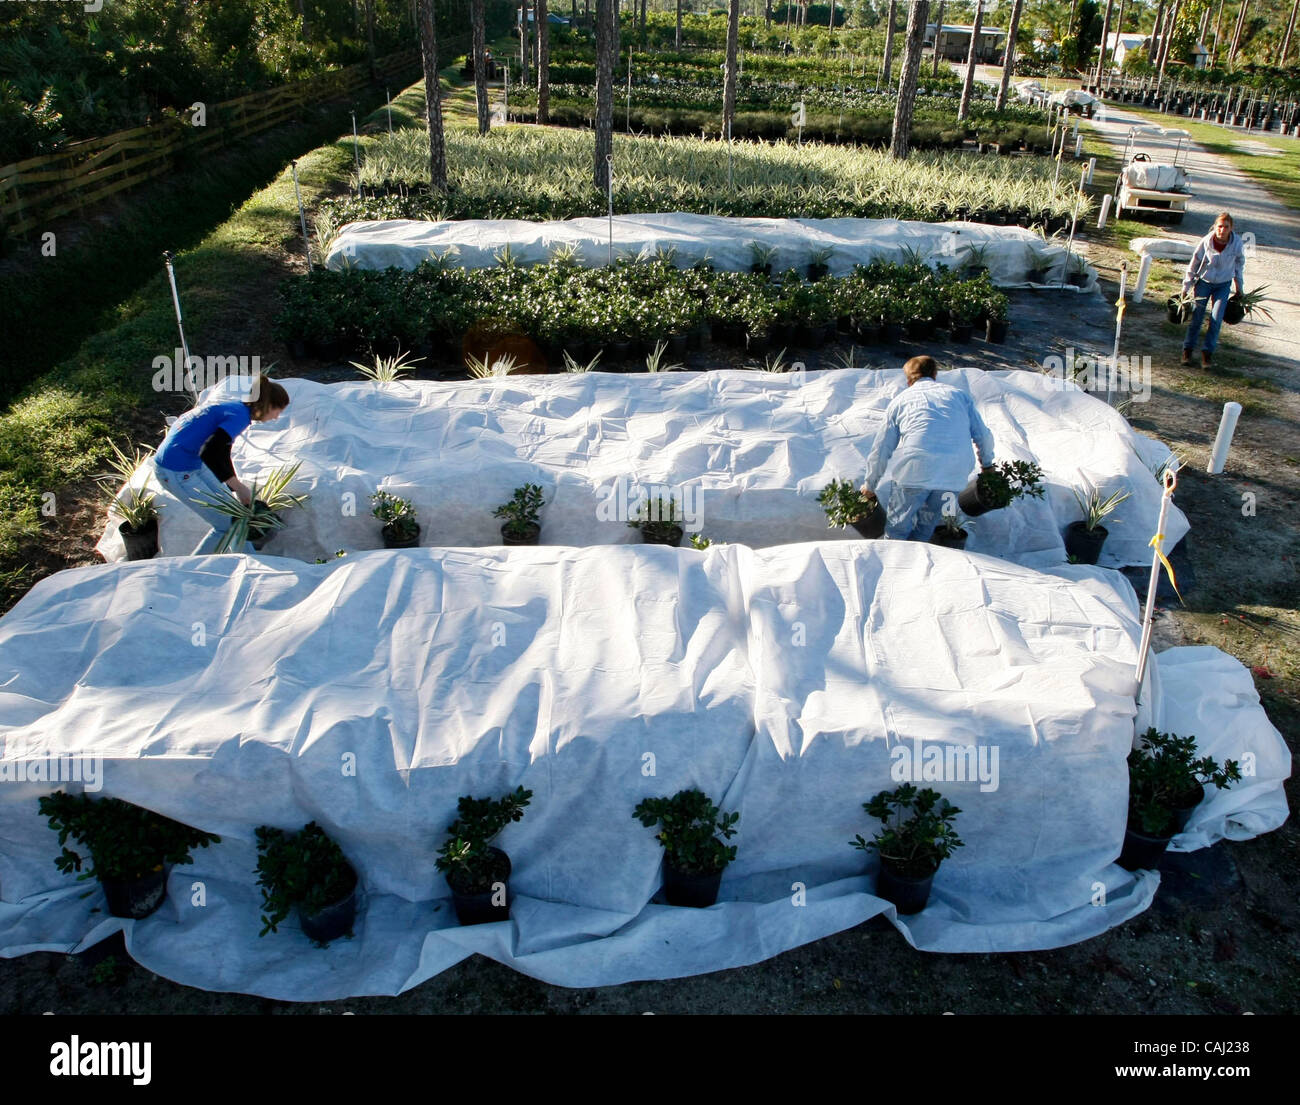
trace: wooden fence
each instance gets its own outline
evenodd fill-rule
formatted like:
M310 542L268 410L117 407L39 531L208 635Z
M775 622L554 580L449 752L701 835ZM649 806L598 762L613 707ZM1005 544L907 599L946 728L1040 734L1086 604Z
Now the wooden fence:
M361 63L299 82L206 106L205 126L194 126L178 118L65 145L60 151L0 167L0 235L20 236L57 218L84 211L114 194L133 188L171 171L180 150L213 148L243 139L297 117L307 105L344 97L370 83L370 65ZM413 76L419 72L419 52L413 49L378 59L375 66L375 80Z

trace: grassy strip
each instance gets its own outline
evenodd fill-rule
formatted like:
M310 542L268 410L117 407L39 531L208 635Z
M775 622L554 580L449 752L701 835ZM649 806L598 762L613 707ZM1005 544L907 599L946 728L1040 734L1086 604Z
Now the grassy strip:
M42 495L53 491L57 510L59 490L101 469L108 436L119 438L132 427L155 416L167 399L152 390L152 358L171 352L176 343L176 325L165 274L159 271L113 312L117 324L88 338L72 356L29 387L0 418L0 571L13 571L21 558L24 542L40 533ZM227 333L233 321L247 320L249 292L275 280L286 268L286 246L292 250L297 239L297 211L292 177L287 167L198 244L177 254L176 264L191 345L196 350L212 347L206 336ZM350 134L298 158L298 176L305 205L337 190L338 181L347 177L354 156ZM394 101L393 126L414 125L423 103L422 85L405 91ZM382 107L363 121L369 130L387 130L387 114Z
M1194 141L1208 152L1225 157L1237 169L1255 181L1271 195L1293 211L1300 212L1300 147L1295 139L1259 134L1235 132L1220 126L1124 105L1124 109L1150 123L1187 130ZM1267 156L1242 150L1237 145L1241 142L1259 142L1280 151L1277 156Z

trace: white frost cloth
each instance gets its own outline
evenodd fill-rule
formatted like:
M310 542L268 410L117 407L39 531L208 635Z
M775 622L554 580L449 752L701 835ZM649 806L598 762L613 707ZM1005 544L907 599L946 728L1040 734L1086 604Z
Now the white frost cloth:
M914 946L935 951L1010 951L1062 946L1095 935L1147 907L1159 879L1114 867L1126 819L1125 761L1136 723L1132 676L1140 625L1135 594L1115 572L1074 566L1045 574L986 558L910 543L823 543L771 549L560 548L375 552L316 567L274 558L208 557L69 570L42 581L0 623L0 732L6 776L63 753L102 756L102 790L224 837L172 874L167 906L139 923L106 918L101 896L55 871L56 840L35 809L49 782L7 782L0 790L0 955L76 948L124 927L131 954L152 971L189 985L304 1001L403 991L476 951L551 983L585 987L741 966L893 910L871 894L873 863L846 843L873 830L860 803L896 781L903 753L974 745L993 772L934 784L959 805L963 846L941 867L927 912L897 923ZM315 818L360 871L366 897L354 939L317 951L292 923L260 940L253 831L261 823L296 829ZM661 849L630 814L639 798L697 785L740 816L737 860L724 875L720 906L704 911L656 906ZM535 791L528 813L499 839L513 860L511 923L458 929L433 859L460 794L498 795L521 784ZM1232 671L1235 661L1214 654L1179 684L1201 701L1196 721L1259 754L1258 788L1226 794L1207 830L1226 818L1236 837L1274 827L1285 815L1286 748ZM1147 692L1171 715L1160 662ZM1202 680L1229 680L1228 699ZM206 904L194 905L193 883L205 885Z
M292 404L277 423L255 424L233 446L235 468L246 484L273 467L302 462L295 487L312 495L306 507L285 513L285 529L270 537L266 551L310 559L381 546L380 523L370 515L370 496L381 486L415 503L423 545L484 546L500 544L500 521L491 513L526 482L543 486L542 544L630 544L640 539L625 523L638 490L677 489L690 531L756 547L857 535L829 529L817 496L834 477L860 480L889 403L905 387L901 370L854 370L783 374L730 370L697 374L570 374L449 383L420 382L319 384L285 379ZM1149 565L1161 491L1137 449L1149 445L1107 404L1052 376L961 369L941 373L941 380L968 392L995 439L997 460L1036 460L1046 473L1046 494L985 515L973 522L968 548L1041 568L1066 562L1062 530L1082 515L1072 489L1124 489L1132 494L1111 519L1101 562L1105 566ZM160 490L160 543L164 556L194 549L204 535L200 521ZM108 560L125 556L115 524L110 523L98 548ZM1174 506L1166 525L1167 550L1187 533L1186 519ZM877 490L888 500L890 481Z

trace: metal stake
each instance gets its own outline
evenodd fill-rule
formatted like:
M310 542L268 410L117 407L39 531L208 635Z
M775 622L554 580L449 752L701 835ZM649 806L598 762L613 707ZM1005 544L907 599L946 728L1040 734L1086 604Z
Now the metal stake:
M308 272L312 271L311 251L303 205L301 200L297 170L297 160L290 160L296 200L306 256Z
M182 311L173 266L174 257L171 251L164 251L163 255L170 286L184 360L182 367L183 378L187 389L197 403L197 391L191 384L191 379L188 362L190 358L189 348L183 327Z

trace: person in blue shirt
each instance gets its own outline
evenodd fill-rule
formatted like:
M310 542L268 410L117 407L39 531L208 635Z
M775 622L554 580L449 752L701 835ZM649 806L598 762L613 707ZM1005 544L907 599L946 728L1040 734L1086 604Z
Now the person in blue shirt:
M232 494L247 506L251 501L251 491L236 475L231 458L231 444L253 421L268 422L276 420L289 404L289 397L283 386L273 380L257 378L249 401L230 399L213 401L191 410L176 420L154 456L154 476L173 496L199 514L213 528L192 552L199 554L212 552L229 526L232 519L197 499L198 494L216 497Z
M1199 241L1185 272L1182 291L1186 294L1194 290L1196 305L1184 339L1181 364L1189 365L1208 307L1211 319L1202 352L1202 367L1209 367L1218 340L1231 285L1239 295L1244 292L1244 243L1242 237L1234 231L1232 215L1224 211L1218 215L1210 232Z
M887 507L886 537L928 541L942 517L945 506L955 512L956 495L967 485L973 468L971 442L975 445L981 467L992 467L994 441L968 393L937 380L938 363L930 356L917 356L903 365L907 388L893 399L885 413L885 425L868 458L862 493L872 496L888 468L894 483Z

